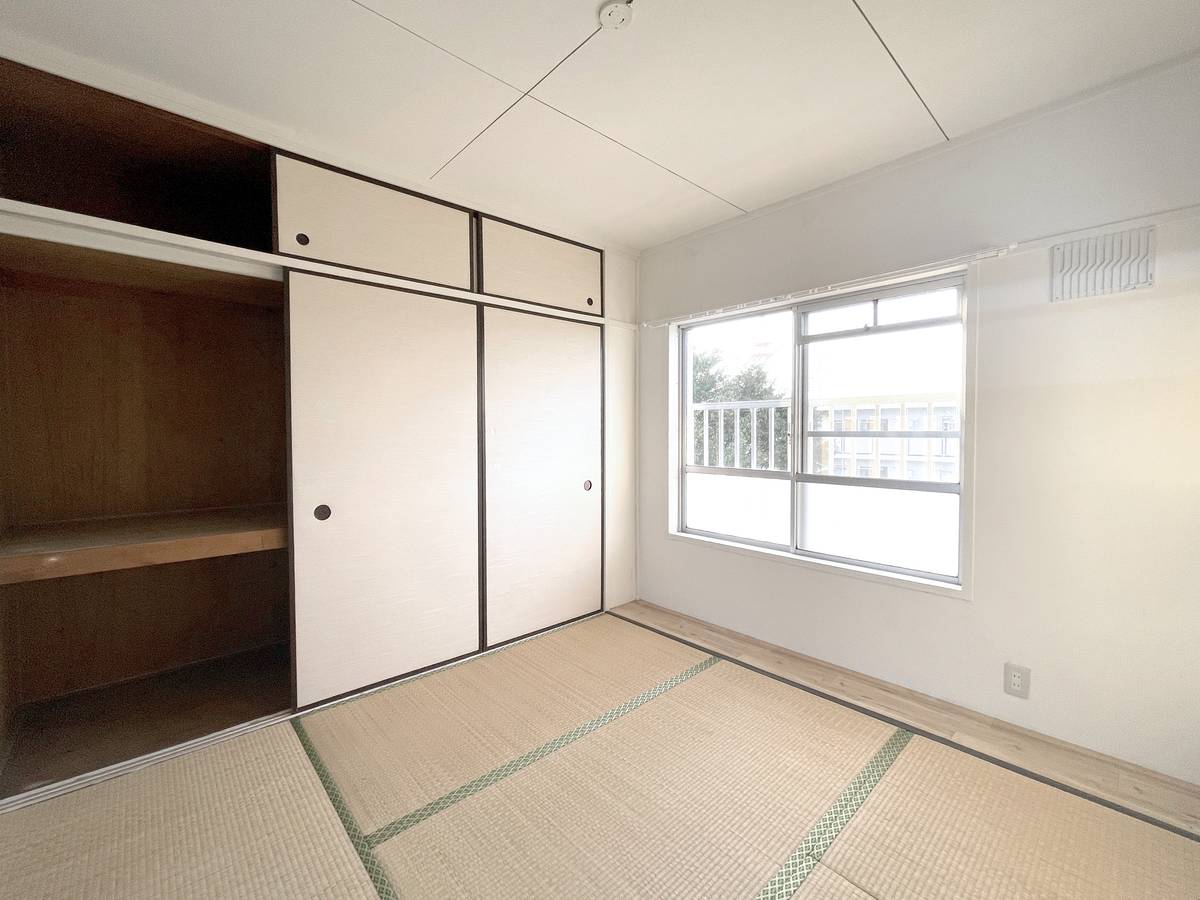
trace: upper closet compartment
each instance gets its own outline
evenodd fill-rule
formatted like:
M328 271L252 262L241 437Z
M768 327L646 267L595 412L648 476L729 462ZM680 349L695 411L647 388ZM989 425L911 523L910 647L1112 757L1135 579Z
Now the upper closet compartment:
M481 220L481 291L492 296L525 301L599 316L603 314L603 256L600 250L514 224L484 216Z
M266 146L79 83L0 59L0 197L251 249L269 251L271 234L270 151Z
M471 211L397 188L279 153L275 155L276 249L282 253L464 290L471 290Z

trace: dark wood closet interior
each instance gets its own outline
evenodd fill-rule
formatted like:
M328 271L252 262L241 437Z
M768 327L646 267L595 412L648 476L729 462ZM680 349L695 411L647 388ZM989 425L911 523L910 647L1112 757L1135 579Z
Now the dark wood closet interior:
M118 96L0 58L0 197L256 250L271 250L272 206L268 146Z
M17 237L0 237L0 551L0 797L118 762L291 707L289 580L286 508L286 345L282 283Z

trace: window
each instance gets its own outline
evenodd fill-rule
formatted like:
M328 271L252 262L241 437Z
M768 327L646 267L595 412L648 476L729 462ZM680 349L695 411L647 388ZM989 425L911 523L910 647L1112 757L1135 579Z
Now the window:
M963 392L962 277L681 327L682 455L680 523L685 531L788 550L799 555L957 583L959 579Z
M692 448L685 470L686 526L690 531L733 536L776 546L789 546L791 530L791 445L794 342L794 317L790 310L688 328L684 343L684 406L691 429L685 440Z

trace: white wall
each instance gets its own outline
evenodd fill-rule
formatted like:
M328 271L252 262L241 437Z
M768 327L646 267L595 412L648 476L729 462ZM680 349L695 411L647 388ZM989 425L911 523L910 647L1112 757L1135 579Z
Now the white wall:
M605 371L605 607L611 607L636 598L636 424L637 304L637 261L631 257L608 250L605 254Z
M933 152L755 216L720 225L641 254L639 298L642 320L729 305L928 263L972 251L1200 203L1200 58L1074 105L965 142L955 142Z
M1158 284L1148 291L1053 305L1048 302L1049 253L1043 247L977 263L973 314L978 316L974 572L965 600L734 552L668 536L668 329L644 328L640 340L639 594L642 598L1193 782L1200 782L1200 355L1200 220L1191 217L1159 226ZM969 251L1200 203L1200 62L1195 61L1071 106L836 187L752 219L674 242L644 254L640 263L640 316L648 321L950 258ZM1033 668L1030 699L1009 698L1000 687L1006 659Z

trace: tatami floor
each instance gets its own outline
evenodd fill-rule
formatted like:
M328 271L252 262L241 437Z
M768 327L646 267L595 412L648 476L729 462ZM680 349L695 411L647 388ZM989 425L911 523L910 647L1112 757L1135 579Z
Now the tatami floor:
M1200 842L1036 781L615 617L601 614L448 668L0 816L0 895L16 897L507 897L982 898L1200 898Z
M980 756L1087 795L1200 838L1200 786L1080 746L1062 741L918 692L816 659L638 599L616 607L613 614L794 684L877 717L899 723Z

